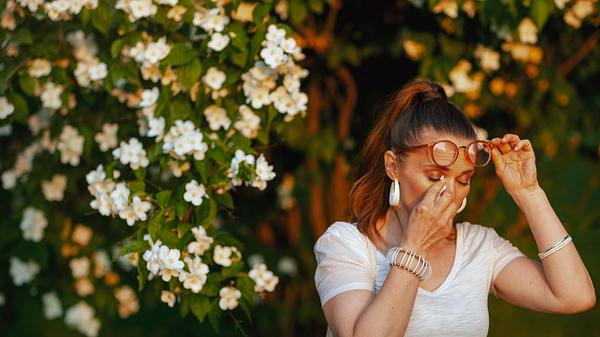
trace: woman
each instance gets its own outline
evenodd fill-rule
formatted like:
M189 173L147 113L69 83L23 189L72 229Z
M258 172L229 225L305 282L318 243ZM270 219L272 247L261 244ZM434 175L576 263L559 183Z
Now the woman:
M315 281L329 329L328 336L486 336L488 331L487 297L490 292L510 303L536 311L552 313L578 313L595 306L595 291L588 273L570 237L558 218L536 178L535 157L531 143L512 134L489 141L477 141L473 126L460 110L448 100L442 86L428 81L417 81L407 85L395 95L389 106L378 119L362 150L356 181L350 194L350 210L354 223L337 221L315 243L317 262ZM504 187L526 217L540 252L541 262L530 259L492 228L466 222L454 224L453 217L465 206L475 168L490 162L494 162L495 170Z

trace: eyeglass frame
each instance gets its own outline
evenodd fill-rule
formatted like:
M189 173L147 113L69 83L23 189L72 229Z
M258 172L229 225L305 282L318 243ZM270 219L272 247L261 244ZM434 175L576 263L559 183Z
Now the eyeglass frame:
M452 165L456 160L460 152L460 148L464 148L467 153L467 158L473 163L475 167L483 167L487 165L491 160L491 152L495 146L491 141L487 140L475 140L467 144L468 145L459 146L452 141L447 139L441 140L426 144L422 144L413 146L395 146L395 148L401 151L413 151L422 148L427 148L430 155L432 159L435 164L441 167L447 167ZM446 165L441 165L437 163L433 154L433 149L434 145L441 142L449 142L455 146L457 150L450 164ZM490 155L486 163L482 165L478 165L472 160L468 154L468 147L478 142L487 144L490 148Z

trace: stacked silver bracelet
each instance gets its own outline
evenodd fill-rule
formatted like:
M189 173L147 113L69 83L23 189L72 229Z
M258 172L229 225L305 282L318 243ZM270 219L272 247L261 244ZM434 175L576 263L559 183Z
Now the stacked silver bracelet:
M571 236L567 234L564 238L548 248L544 251L539 253L538 255L540 259L542 259L552 254L567 245L572 240Z
M430 277L432 273L432 269L430 264L425 258L406 248L394 247L388 251L386 258L391 266L396 266L406 270L418 277L421 281L425 281ZM401 252L403 253L402 257L398 263L398 258ZM412 265L416 258L417 262L414 268Z

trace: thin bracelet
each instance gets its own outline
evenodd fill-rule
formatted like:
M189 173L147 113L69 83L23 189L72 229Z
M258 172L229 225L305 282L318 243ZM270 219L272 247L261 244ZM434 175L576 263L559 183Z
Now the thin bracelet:
M538 253L539 258L542 259L552 254L565 246L570 242L573 241L571 237L568 233L564 238L559 241L551 246L549 248L542 252Z

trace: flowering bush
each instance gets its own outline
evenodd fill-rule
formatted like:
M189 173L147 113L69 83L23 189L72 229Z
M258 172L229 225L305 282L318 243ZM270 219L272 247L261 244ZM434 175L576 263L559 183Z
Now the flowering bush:
M153 0L81 1L12 0L3 2L0 36L4 51L1 70L0 109L2 208L9 216L4 222L0 243L10 264L9 273L15 286L29 286L44 293L39 297L48 320L64 316L64 323L88 336L96 336L101 326L95 306L99 292L110 292L122 319L140 310L137 293L121 279L135 267L140 291L151 280L161 301L172 308L177 302L183 315L190 311L202 322L207 315L215 326L222 312L240 307L248 314L256 292L272 292L279 280L263 263L245 268L241 243L218 228L219 213L234 207L232 193L239 185L264 190L276 174L261 149L269 143L270 131L283 132L287 123L306 114L307 96L300 87L308 72L295 63L305 58L292 29L270 14L274 3L243 3L239 1ZM67 264L71 275L57 277L45 272ZM73 286L59 291L59 279L70 278Z

